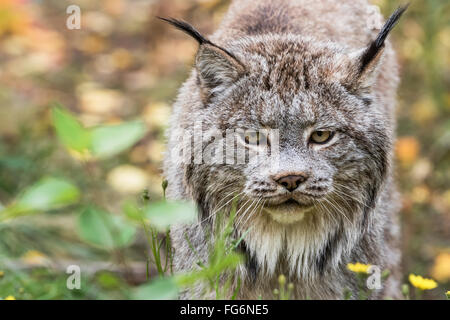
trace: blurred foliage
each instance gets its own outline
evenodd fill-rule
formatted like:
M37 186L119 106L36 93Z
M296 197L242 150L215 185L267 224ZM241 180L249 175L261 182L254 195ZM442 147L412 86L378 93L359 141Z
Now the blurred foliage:
M158 201L162 198L161 160L164 149L164 132L176 90L188 74L197 46L195 42L157 20L155 16L179 17L192 22L205 33L213 32L227 8L228 0L142 0L62 1L0 0L0 221L0 297L14 296L19 299L63 299L151 298L156 290L164 290L168 297L174 297L174 283L163 263L156 269L154 260L166 261L166 238L155 230L164 230L171 222L154 212L173 212L172 217L177 220L179 209ZM442 291L450 288L450 6L447 0L419 0L413 2L391 37L401 66L402 81L398 96L398 131L396 176L402 194L403 266L406 284L408 273L429 275L439 282L439 288L425 292L424 298L443 299ZM84 271L81 290L67 290L65 268L71 264L79 264ZM78 4L82 12L81 30L69 30L65 27L67 5ZM214 251L221 256L213 261L218 269L205 269L202 275L184 281L204 280L214 285L213 275L220 270L223 253L230 249L225 243ZM399 5L399 1L375 0L386 17ZM158 274L162 277L157 282L138 289L133 288ZM137 204L139 196L147 187L150 203ZM232 267L236 261L233 257L226 267ZM147 220L155 222L154 230Z

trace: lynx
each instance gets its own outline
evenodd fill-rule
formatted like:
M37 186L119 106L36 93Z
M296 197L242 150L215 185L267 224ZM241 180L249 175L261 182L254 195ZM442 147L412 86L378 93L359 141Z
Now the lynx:
M295 285L291 296L296 299L343 299L346 289L355 300L358 296L359 286L357 276L346 268L348 263L359 262L376 266L381 270L390 270L390 275L381 287L371 290L370 299L399 298L400 263L398 210L399 199L393 179L393 145L395 141L395 99L399 76L393 48L386 38L407 7L398 8L383 25L381 15L364 0L234 0L215 34L207 38L186 22L173 19L161 18L193 37L199 44L192 73L180 90L174 106L168 133L168 148L164 164L164 173L168 183L167 195L170 199L194 201L198 207L199 223L172 227L171 235L175 252L174 265L177 272L195 269L199 258L207 262L211 228L218 215L227 215L233 203L237 203L234 236L243 238L239 248L246 258L234 275L243 281L237 297L241 299L273 298L273 289L278 287L277 278L282 274ZM193 134L198 123L204 134L200 141L194 142L193 149L203 151L211 137L206 132L212 128L224 134L228 129L277 130L278 162L267 156L249 160L243 163L184 161L170 151L181 149L181 132ZM185 292L181 298L214 298L214 294L205 297L202 288L198 286ZM236 144L248 148L268 148L238 137ZM256 141L265 135L256 134Z

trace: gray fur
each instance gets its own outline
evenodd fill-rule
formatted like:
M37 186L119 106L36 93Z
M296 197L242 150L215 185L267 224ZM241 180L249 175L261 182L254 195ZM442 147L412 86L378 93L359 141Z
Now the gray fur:
M399 297L399 266L400 262L398 213L399 201L393 180L392 149L395 139L395 94L399 79L394 53L388 40L369 60L362 59L381 30L367 27L369 5L363 0L265 0L259 1L235 0L219 28L208 40L190 30L200 43L195 67L180 91L174 106L168 136L168 152L165 158L164 171L169 183L167 193L170 198L193 200L198 204L200 219L212 217L202 224L172 227L171 233L175 254L175 270L186 271L195 268L198 257L188 246L186 235L202 260L207 261L209 240L206 236L218 208L223 206L218 215L230 209L232 196L241 193L235 233L237 237L251 227L241 247L248 259L236 273L243 281L239 295L240 299L272 298L272 290L278 286L276 279L282 273L295 285L294 299L341 299L345 288L349 288L356 298L356 277L345 268L348 262L369 263L391 271L391 275L381 290L375 290L371 298ZM242 165L187 164L174 160L169 151L179 147L178 128L193 132L194 123L201 120L204 129L217 128L223 131L232 128L256 129L265 128L279 129L280 162L276 164L262 159ZM276 209L287 196L285 190L274 182L273 177L282 172L307 172L309 179L291 194L294 200L313 206L307 212L296 213ZM335 137L327 145L309 145L308 138L312 131L325 128L336 131ZM183 298L201 298L201 287L185 292ZM204 148L202 143L193 148Z

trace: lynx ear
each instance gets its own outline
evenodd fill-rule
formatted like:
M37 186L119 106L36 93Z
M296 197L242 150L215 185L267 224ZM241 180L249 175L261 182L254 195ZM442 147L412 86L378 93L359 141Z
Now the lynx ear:
M211 95L213 95L224 90L234 83L245 71L245 69L241 63L233 56L223 49L213 45L205 44L200 47L196 57L196 67L199 74L200 82L203 88L207 89Z
M198 74L199 82L201 86L204 96L208 98L226 89L240 77L245 71L244 65L231 53L225 49L211 42L202 35L192 26L185 22L174 19L159 18L167 22L191 36L199 43L200 47L196 56L196 67Z
M353 65L352 82L352 88L357 91L361 90L363 91L370 87L374 82L378 73L378 67L382 58L385 45L385 40L390 32L397 23L402 15L406 10L409 4L398 8L389 18L386 22L375 40L366 47L351 54L352 60L357 62Z

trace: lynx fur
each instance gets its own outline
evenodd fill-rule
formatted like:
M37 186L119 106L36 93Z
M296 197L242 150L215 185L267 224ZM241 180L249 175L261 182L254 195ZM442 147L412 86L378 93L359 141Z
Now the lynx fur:
M390 270L389 278L371 292L370 299L399 298L400 262L398 210L399 199L393 179L393 145L395 141L395 108L396 90L399 80L398 69L392 45L385 39L407 7L400 8L383 24L381 14L364 0L234 0L217 31L211 37L205 37L187 23L172 19L164 19L193 37L199 44L194 67L189 78L181 88L174 106L168 133L168 145L164 163L164 173L168 183L167 195L170 199L194 201L198 208L199 223L175 226L171 230L175 271L184 272L198 268L198 259L206 263L214 234L212 226L218 215L226 215L237 200L237 215L233 230L236 237L244 236L239 249L247 259L235 272L234 277L242 279L238 299L273 298L273 289L278 287L277 279L281 273L294 285L292 299L343 299L345 290L350 290L352 298L357 298L359 289L357 276L347 269L347 264L357 262L373 265L380 270ZM173 150L180 150L184 134L195 134L196 127L200 127L204 136L192 145L192 150L203 151L211 137L206 133L212 128L224 134L229 129L278 130L279 161L275 163L266 157L239 164L186 161L173 155ZM214 293L205 296L204 288L200 285L183 292L182 298L215 298ZM311 137L324 137L330 137L326 143L316 143Z

